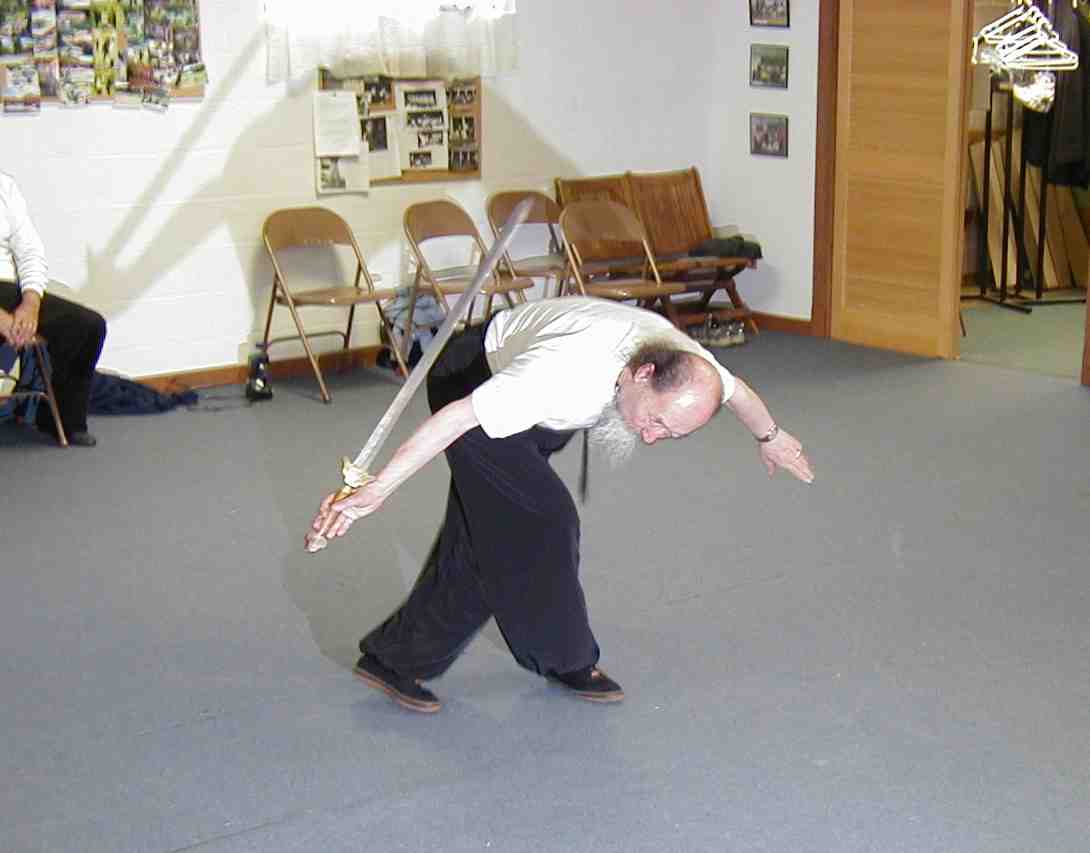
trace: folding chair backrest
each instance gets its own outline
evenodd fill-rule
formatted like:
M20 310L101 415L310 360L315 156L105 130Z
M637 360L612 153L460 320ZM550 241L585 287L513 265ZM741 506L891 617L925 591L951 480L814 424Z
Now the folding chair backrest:
M693 248L713 236L698 171L694 168L656 173L628 173L628 183L632 196L634 209L647 230L650 243L656 257L687 253Z
M267 216L263 228L263 235L268 248L273 252L289 248L320 246L333 244L350 246L358 253L358 249L350 228L343 218L331 210L320 207L280 209Z
M522 199L531 199L532 206L525 220L526 224L537 224L554 225L558 224L561 210L560 206L545 194L537 191L504 191L492 195L487 201L486 210L490 225L497 235L518 204Z
M413 204L404 213L404 225L406 233L410 240L418 244L430 239L439 237L462 236L473 238L479 245L480 239L478 230L472 219L464 209L454 202L443 199Z

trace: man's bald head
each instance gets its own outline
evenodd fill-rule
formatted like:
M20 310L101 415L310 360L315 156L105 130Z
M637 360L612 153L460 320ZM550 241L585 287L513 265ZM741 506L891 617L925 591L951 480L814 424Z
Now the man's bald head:
M722 397L722 382L718 371L705 359L695 353L652 343L640 348L629 360L619 378L618 407L625 421L648 445L664 438L680 438L703 426L719 409Z

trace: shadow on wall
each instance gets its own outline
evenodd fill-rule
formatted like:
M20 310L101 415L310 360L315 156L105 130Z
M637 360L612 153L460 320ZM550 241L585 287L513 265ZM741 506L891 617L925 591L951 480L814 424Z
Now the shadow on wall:
M200 245L204 239L225 221L222 206L206 205L211 215L201 218L194 228L193 217L184 213L184 205L179 205L169 220L152 236L145 241L147 248L122 268L116 261L126 250L147 211L159 203L165 188L177 167L198 142L218 112L228 104L228 96L263 43L260 33L255 33L225 75L225 79L232 81L214 100L207 102L178 141L170 155L164 156L159 171L132 205L113 235L101 249L87 251L87 283L80 291L81 301L98 306L134 301L176 267ZM261 125L273 121L273 114L269 113L256 125L247 130L232 147L221 174L198 189L193 198L224 196L231 194L226 180L240 165L242 156L254 157L253 139ZM232 232L232 243L244 245L253 239L253 235Z
M197 115L104 246L87 254L87 284L80 290L79 299L111 315L134 303L165 278L183 268L192 255L209 249L202 247L210 235L225 225L238 264L224 271L224 278L255 276L260 280L239 282L250 302L249 329L209 328L205 332L220 337L239 336L241 362L251 341L261 337L273 274L260 239L260 224L271 210L256 210L233 198L248 191L261 192L261 158L286 121L299 121L299 103L284 99L245 128L230 147L217 174L190 193L188 202L177 205L167 220L151 235L141 235L142 252L120 264L149 210L161 204L164 190L180 163L196 147L220 110L228 105L232 82ZM487 243L492 240L483 211L487 195L500 189L525 188L551 190L552 176L574 174L574 164L542 140L521 114L486 85L487 132L484 148L484 178L480 181L374 187L366 196L315 197L313 187L287 190L299 205L322 204L337 210L350 222L369 262L397 240L397 279L407 284L413 272L406 242L399 232L402 212L410 203L438 197L452 197L470 211ZM263 46L263 37L254 35L224 75L228 81L238 80ZM318 280L351 272L335 265L312 269L307 278ZM309 77L289 88L288 98L305 98L313 84ZM342 321L323 308L320 328L335 328ZM212 294L194 292L190 299L223 299L224 286ZM170 295L185 297L185 284L170 290ZM147 343L161 343L158 336L150 334ZM216 305L208 306L214 326ZM201 215L195 217L192 206L199 205ZM280 311L274 324L287 319ZM202 282L194 282L194 291L202 290Z
M346 668L354 664L358 637L393 609L407 594L433 543L446 498L445 463L435 463L406 483L382 514L357 524L349 538L321 557L307 557L302 548L303 536L323 495L339 488L338 456L354 456L396 391L393 384L368 371L329 377L335 398L333 407L303 399L313 384L310 378L280 389L277 397L261 406L301 406L307 414L293 419L255 419L253 475L268 482L281 523L291 533L287 552L280 554L283 588L306 618L317 649L327 658ZM201 139L232 89L228 86L215 101L206 103L108 241L88 259L87 283L79 292L80 301L104 307L135 302L184 263L218 227L227 226L242 269L268 269L257 228L268 211L242 211L214 200L238 193L237 174L255 174L254 161L285 120L286 110L279 105L250 124L232 145L216 175L189 195L209 215L197 220L181 204L144 244L146 248L123 265L119 264L148 209L162 203L163 189L177 166ZM399 235L401 211L412 202L447 196L466 206L489 243L483 200L497 189L550 189L552 176L576 174L573 162L548 145L513 105L493 93L485 103L489 133L485 141L485 180L374 188L368 196L338 197L331 203L361 235L379 204L389 211L395 204ZM272 269L261 281L241 281L254 310L250 333L262 331ZM426 405L417 399L390 439L382 462L426 414ZM262 45L262 38L254 36L225 75L225 79L237 80ZM303 443L317 455L305 471L285 465L279 460L299 457L283 450ZM368 399L365 407L336 405L355 394ZM493 628L487 638L507 655L505 644ZM408 275L403 251L399 251L402 279ZM304 97L309 82L288 94ZM406 242L398 235L399 250Z

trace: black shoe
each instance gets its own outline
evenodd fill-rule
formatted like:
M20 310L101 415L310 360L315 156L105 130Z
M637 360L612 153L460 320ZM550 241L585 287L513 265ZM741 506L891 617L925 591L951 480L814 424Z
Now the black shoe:
M619 702L624 699L624 692L620 685L595 666L591 666L579 670L562 674L552 673L549 678L567 687L580 698L590 701L605 703Z
M67 435L69 444L73 446L88 447L93 447L97 445L97 440L93 435L86 431L77 431Z
M440 709L440 701L432 692L415 680L401 675L386 667L374 657L365 653L358 661L354 669L355 674L371 686L383 691L399 704L411 710L424 713L434 713Z

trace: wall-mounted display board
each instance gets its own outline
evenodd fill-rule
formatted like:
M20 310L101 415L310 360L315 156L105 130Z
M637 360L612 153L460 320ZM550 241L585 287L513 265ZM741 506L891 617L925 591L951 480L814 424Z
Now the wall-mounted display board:
M5 112L37 113L43 100L78 106L89 102L114 100L119 106L145 106L163 110L171 98L203 96L207 77L201 54L198 0L0 0L0 94Z
M389 77L385 76L335 77L326 69L320 69L318 79L319 90L350 90L356 93L362 136L366 144L371 185L479 179L481 174L481 78L455 79Z

